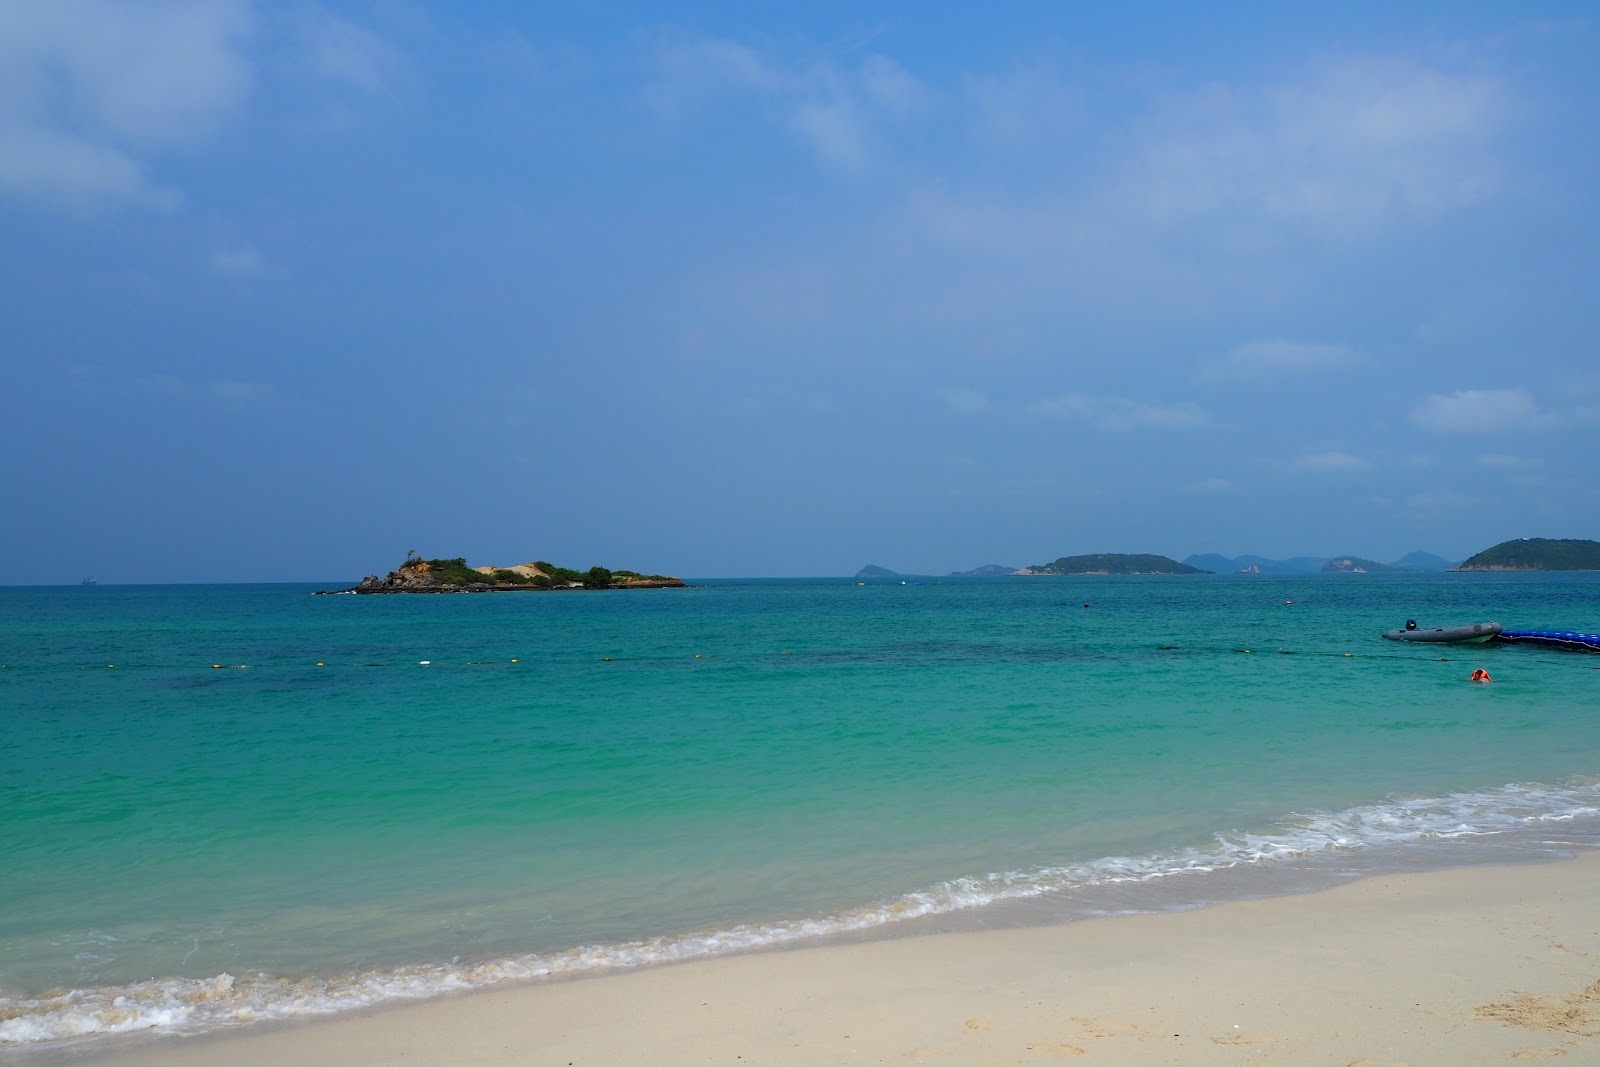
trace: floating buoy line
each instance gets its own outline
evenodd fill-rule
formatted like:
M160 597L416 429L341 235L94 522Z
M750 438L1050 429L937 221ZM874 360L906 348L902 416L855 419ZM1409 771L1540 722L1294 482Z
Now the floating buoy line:
M373 669L415 667L445 668L515 666L537 669L538 663L523 664L521 656L506 659L452 660L425 659L413 661L330 663L324 660L301 663L278 661L262 664L215 662L208 664L143 663L102 663L67 665L36 665L0 663L0 670L179 670L198 669L221 670L308 670ZM1256 654L1399 661L1414 664L1452 662L1448 656L1422 658L1400 652L1360 652L1231 646L1185 646L1165 644L1130 648L1130 652L1173 654L1179 657ZM695 664L717 660L733 659L747 662L767 658L776 659L795 655L789 650L728 655L716 653L684 653L680 655L633 658L613 655L596 656L591 662L597 664L654 662ZM822 650L824 656L838 650ZM575 661L561 660L565 667Z

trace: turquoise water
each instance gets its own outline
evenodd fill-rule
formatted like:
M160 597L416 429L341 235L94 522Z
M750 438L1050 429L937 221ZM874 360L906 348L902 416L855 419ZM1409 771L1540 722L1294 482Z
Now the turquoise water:
M707 582L682 590L372 597L310 595L315 586L112 587L0 589L0 1048L139 1030L188 1030L336 1010L509 980L671 960L856 931L893 932L1000 914L1019 901L1054 919L1276 891L1311 865L1340 876L1381 865L1434 865L1593 845L1600 820L1600 657L1527 648L1403 646L1376 637L1412 615L1428 626L1495 619L1509 626L1595 630L1600 624L1600 575L1449 574L1083 578ZM1497 679L1487 687L1465 682L1478 665Z

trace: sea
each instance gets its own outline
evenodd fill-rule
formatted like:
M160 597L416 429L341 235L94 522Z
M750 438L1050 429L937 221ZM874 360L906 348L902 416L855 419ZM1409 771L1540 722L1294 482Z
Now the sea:
M327 585L68 586L0 589L0 1051L52 1050L322 1016L513 983L548 982L727 954L868 938L1061 922L1300 892L1375 873L1554 860L1600 844L1600 656L1521 646L1412 646L1379 638L1414 617L1424 628L1492 620L1520 629L1600 630L1600 574L1374 574L700 580L683 589L390 596L312 595Z

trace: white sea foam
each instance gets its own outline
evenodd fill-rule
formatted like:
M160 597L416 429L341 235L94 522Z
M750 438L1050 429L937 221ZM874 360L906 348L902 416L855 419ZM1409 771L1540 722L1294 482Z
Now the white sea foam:
M1211 845L1136 856L1108 857L1081 863L959 878L892 899L822 917L738 925L723 929L467 963L425 964L329 977L281 978L262 976L154 979L122 986L55 991L30 997L0 996L0 1048L140 1031L191 1032L256 1021L320 1015L517 981L703 958L889 925L913 919L1091 887L1133 883L1254 865L1268 865L1335 851L1497 835L1600 815L1600 781L1582 780L1554 786L1519 784L1488 791L1431 798L1399 798L1333 813L1317 812L1287 816L1273 832L1219 834Z

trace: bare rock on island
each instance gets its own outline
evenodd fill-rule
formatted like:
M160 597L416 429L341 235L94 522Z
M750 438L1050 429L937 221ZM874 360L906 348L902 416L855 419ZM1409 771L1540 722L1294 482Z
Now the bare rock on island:
M464 558L428 559L413 556L382 578L371 574L347 592L362 594L442 593L523 591L544 591L566 589L623 589L683 587L687 584L679 578L661 575L647 575L627 570L613 571L603 567L593 567L586 571L578 571L541 561L505 567L488 566L468 567Z

